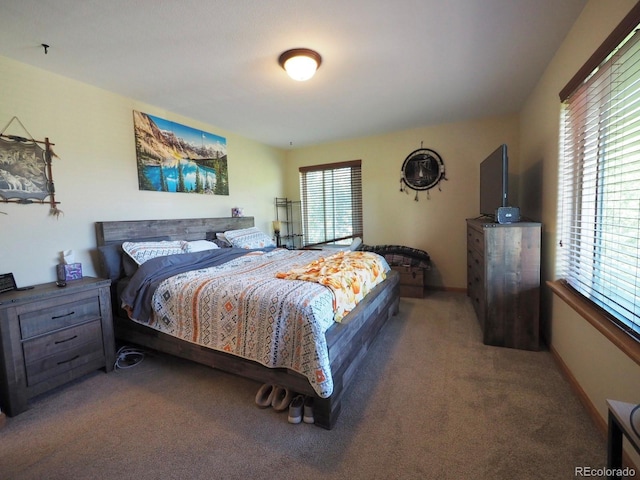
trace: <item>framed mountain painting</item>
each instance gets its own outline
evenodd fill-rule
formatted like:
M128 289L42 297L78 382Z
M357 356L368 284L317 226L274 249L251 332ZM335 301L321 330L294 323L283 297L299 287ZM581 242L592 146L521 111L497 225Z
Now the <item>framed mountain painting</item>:
M227 145L224 137L202 131L141 112L133 111L139 189L144 190L212 195L229 195L227 160Z

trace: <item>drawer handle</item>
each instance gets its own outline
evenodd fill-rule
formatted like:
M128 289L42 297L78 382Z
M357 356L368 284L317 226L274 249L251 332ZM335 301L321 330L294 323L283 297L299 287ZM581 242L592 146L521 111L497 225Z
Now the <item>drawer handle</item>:
M55 341L54 344L59 344L67 342L72 340L78 337L78 335L75 335L67 339L63 340Z
M57 362L57 365L60 365L71 362L79 358L81 356L79 355L75 355L74 357L68 360L63 361L59 362Z
M75 314L75 311L73 311L67 314L56 316L52 316L52 320L53 320L66 317L71 316Z

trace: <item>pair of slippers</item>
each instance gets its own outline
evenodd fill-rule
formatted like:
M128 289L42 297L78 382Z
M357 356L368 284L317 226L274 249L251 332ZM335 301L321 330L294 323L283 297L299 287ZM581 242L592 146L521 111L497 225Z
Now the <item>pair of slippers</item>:
M289 408L288 421L290 423L297 424L303 421L306 423L314 424L313 407L313 397L301 395L296 395L287 388L270 384L265 384L261 386L256 395L255 400L256 405L260 408L265 408L272 407L275 411L282 412Z
M293 392L286 388L270 384L263 384L260 388L256 395L255 402L259 408L266 408L270 407L279 412L286 410L289 406L294 396Z

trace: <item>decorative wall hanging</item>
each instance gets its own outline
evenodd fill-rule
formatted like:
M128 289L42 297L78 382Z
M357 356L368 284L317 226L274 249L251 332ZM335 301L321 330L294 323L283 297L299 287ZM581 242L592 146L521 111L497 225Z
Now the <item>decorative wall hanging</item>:
M226 138L211 134L134 110L134 128L138 173L139 190L144 190L221 195L229 195Z
M407 187L416 191L414 201L419 201L418 194L421 191L427 191L427 198L429 198L429 190L437 185L440 191L439 183L443 180L447 180L445 173L445 168L442 159L438 153L430 149L423 148L421 143L421 148L414 151L409 154L404 161L401 169L400 190L402 192L408 193Z
M56 206L60 203L55 201L55 190L52 175L52 158L57 157L51 148L54 144L47 138L43 141L36 140L32 137L18 118L14 116L0 133L0 201L7 203L30 204L35 203L50 204L49 214L58 217L63 212ZM14 121L18 123L29 137L3 134Z

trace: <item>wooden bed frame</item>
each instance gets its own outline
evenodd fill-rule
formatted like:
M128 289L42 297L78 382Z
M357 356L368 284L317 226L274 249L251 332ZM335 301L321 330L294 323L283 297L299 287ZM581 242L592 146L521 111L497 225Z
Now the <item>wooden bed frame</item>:
M193 361L264 383L281 385L301 394L313 396L315 425L331 430L339 416L344 395L359 369L364 364L367 351L386 321L399 311L399 274L390 270L386 280L374 288L341 323L337 323L327 330L326 337L334 386L332 395L325 399L318 397L306 378L301 374L285 369L272 369L255 362L197 345L168 335L132 321L125 317L118 305L113 305L115 336L122 342L131 343ZM157 237L167 237L173 240L196 240L210 238L213 233L234 229L245 228L255 225L253 217L226 217L189 219L96 222L97 246L102 246ZM112 290L116 286L113 281Z

